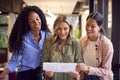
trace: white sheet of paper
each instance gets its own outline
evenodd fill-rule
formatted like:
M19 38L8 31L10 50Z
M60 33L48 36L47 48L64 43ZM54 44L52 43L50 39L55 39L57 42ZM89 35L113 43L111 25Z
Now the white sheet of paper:
M44 62L43 65L43 70L51 71L56 72L71 72L75 71L76 63L56 63L48 62Z

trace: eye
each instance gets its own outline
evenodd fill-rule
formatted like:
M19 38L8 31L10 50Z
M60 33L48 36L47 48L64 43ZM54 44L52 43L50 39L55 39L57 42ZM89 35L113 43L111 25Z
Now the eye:
M91 28L95 28L94 24L93 26L92 24Z
M67 30L68 28L69 27L64 27L64 30Z
M87 24L85 25L89 27L91 25Z
M63 30L60 28L56 29L59 30Z
M29 23L33 23L35 21L33 20L28 20Z
M40 19L38 18L35 20L40 21Z

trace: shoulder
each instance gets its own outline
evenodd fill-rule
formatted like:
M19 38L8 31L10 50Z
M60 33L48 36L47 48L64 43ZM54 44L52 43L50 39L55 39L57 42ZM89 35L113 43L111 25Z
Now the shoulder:
M79 40L73 39L72 40L73 44L77 44L80 43Z
M83 36L85 37L81 37L79 40L80 42L85 41L87 40L87 36Z
M49 37L45 39L44 44L51 44L52 43L52 39L50 35Z
M112 51L114 51L112 42L110 41L111 40L106 37L107 36L102 36L101 39L101 45L102 49L106 51L106 50L114 52Z
M84 45L87 40L87 36L83 36L85 37L81 37L79 40L79 42L82 44L80 45Z
M46 38L44 43L50 43L50 38L49 36L47 39Z
M106 36L103 36L101 37L102 43L103 44L107 46L113 46L111 40L110 42L110 38L109 40Z
M76 47L81 46L81 44L79 40L73 39L72 40L73 45L78 46Z
M40 34L46 36L47 39L50 35L50 32L48 32L41 30L40 32L42 33Z

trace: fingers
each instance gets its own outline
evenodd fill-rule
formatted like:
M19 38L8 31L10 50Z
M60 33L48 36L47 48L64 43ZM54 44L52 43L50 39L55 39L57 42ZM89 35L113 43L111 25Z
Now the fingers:
M6 77L5 76L2 72L0 75L0 80L2 80Z
M80 70L84 71L84 66L85 68L84 64L80 64Z
M45 74L49 77L53 77L53 72L51 71L45 71Z
M80 73L83 71L88 73L90 69L90 67L83 63L78 63L76 67L76 71L78 71Z
M76 71L80 72L81 68L80 70L80 64L79 62L76 66Z
M84 70L84 64L82 63L78 63L76 66L76 71L81 72L79 71Z
M70 77L74 77L73 78L78 76L80 74L77 72L70 72L68 73Z
M76 71L81 72L81 71L85 71L87 66L83 63L78 63L76 66Z

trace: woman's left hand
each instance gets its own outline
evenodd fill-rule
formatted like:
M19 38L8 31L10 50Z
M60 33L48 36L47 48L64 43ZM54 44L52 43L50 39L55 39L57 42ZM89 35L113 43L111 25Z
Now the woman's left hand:
M54 73L55 72L49 71L45 71L45 74L49 77L53 77Z

